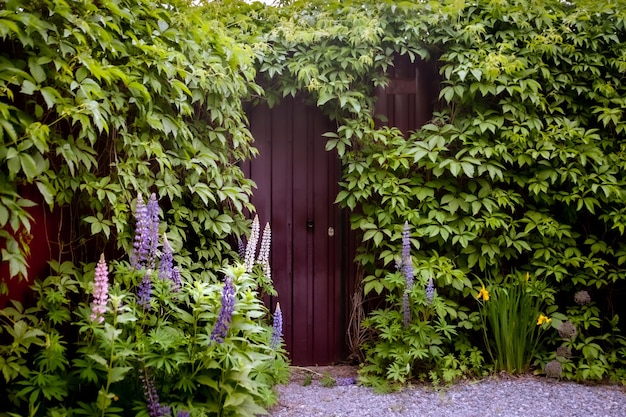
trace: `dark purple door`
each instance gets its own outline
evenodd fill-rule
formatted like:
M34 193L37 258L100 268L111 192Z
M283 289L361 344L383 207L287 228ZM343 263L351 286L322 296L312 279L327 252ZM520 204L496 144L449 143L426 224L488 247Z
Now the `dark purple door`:
M306 105L298 99L287 98L270 110L267 106L257 106L250 113L251 130L260 155L243 168L257 185L252 201L257 210L262 229L267 221L271 223L272 233L271 262L274 285L279 295L271 304L273 310L276 301L280 301L284 317L284 339L294 365L326 365L340 360L344 349L343 298L340 262L341 240L340 211L334 203L338 190L340 163L335 153L325 151L325 138L321 135L336 128L316 107Z

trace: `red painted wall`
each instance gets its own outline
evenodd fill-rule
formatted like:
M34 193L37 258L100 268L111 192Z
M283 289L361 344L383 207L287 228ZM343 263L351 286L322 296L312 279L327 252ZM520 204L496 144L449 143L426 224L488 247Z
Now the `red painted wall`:
M32 293L29 287L35 278L45 278L49 273L48 260L57 259L59 254L58 247L56 243L60 227L60 209L51 212L35 186L26 186L18 190L22 197L34 201L38 205L27 209L32 218L30 236L25 237L30 240L31 251L27 260L28 264L28 279L9 278L9 262L0 262L0 280L8 285L9 295L0 295L0 308L4 308L11 298L26 304L32 302ZM28 233L22 229L18 233Z

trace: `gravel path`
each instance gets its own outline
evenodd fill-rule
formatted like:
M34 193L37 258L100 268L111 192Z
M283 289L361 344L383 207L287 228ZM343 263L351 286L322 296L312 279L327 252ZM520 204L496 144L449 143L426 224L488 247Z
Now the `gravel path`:
M303 386L300 378L292 379L290 384L277 387L279 394L279 403L269 411L271 417L412 417L563 417L626 417L626 387L603 385L592 386L552 380L541 377L524 376L519 378L494 378L457 384L437 391L430 387L411 387L401 392L381 395L375 393L369 388L353 385L328 388L322 386L317 378L308 386Z

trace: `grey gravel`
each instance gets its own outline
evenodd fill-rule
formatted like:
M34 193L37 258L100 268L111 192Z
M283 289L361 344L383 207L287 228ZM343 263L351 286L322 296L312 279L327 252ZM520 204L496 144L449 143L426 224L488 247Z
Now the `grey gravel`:
M399 392L388 394L377 394L370 388L353 385L325 388L316 380L308 387L296 382L277 387L280 402L270 410L270 417L306 417L310 416L337 417L488 417L626 417L626 388L614 385L584 385L529 376L518 378L499 379L493 378L462 383L436 390L431 387L411 387Z

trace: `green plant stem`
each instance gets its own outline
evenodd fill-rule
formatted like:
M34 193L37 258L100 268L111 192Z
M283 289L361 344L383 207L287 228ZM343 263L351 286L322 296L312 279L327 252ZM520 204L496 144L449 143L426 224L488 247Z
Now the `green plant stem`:
M115 345L115 334L116 333L112 332L110 353L109 358L109 367L107 371L107 380L105 388L105 396L108 396L109 391L111 383L111 370L113 367ZM115 328L117 321L117 308L113 308L113 327ZM103 407L101 411L102 411L101 417L105 416L106 409L108 408L108 404L107 407Z

